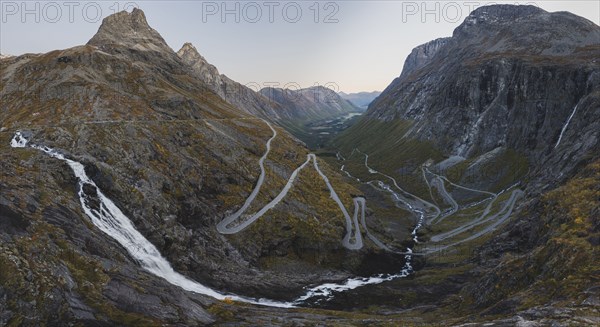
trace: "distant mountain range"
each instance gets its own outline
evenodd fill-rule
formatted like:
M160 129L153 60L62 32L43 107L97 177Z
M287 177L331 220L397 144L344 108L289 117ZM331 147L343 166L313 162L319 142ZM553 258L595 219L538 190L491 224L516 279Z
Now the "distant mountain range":
M347 113L359 111L359 108L338 96L334 91L321 86L297 90L293 90L277 88L263 88L258 92L219 73L218 69L206 60L191 43L186 43L177 53L180 58L193 68L192 73L206 84L208 88L216 93L227 102L251 114L276 122L287 123L301 121L307 123L323 119L337 117Z
M373 100L378 97L382 93L379 91L374 91L370 92L366 92L350 93L348 94L343 92L339 92L339 94L342 98L347 100L351 102L358 107L366 109Z
M357 106L342 98L333 90L320 86L303 89L295 90L276 88L263 88L259 93L268 99L281 105L285 114L285 119L289 120L309 122L323 119L339 117L349 113L362 111Z

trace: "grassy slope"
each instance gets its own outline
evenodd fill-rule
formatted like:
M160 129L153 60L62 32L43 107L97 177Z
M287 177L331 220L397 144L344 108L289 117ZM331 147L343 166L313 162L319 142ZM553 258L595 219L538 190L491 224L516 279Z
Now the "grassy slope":
M506 299L512 299L517 303L519 310L550 303L556 306L577 306L592 296L589 289L600 282L600 250L597 245L600 234L600 161L596 161L585 168L574 178L561 187L543 194L539 200L521 212L517 219L522 220L528 219L534 231L530 237L536 241L532 248L525 246L516 253L512 252L503 254L499 263L485 279L476 287L463 292L479 305L489 304ZM527 243L528 239L519 239L519 243Z
M386 122L370 119L365 117L340 135L331 142L331 152L340 151L347 159L355 147L356 148L369 155L369 166L375 169L392 176L408 191L424 197L429 197L429 193L420 175L420 165L430 159L437 161L444 159L442 153L429 142L401 138L411 126L411 122L398 120ZM355 153L348 165L357 166L351 173L357 172L357 177L361 178L358 166L364 165L364 156Z

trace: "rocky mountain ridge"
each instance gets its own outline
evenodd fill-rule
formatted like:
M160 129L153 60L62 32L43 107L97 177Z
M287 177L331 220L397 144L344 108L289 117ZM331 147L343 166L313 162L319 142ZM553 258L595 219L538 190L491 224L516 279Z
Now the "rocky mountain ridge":
M225 75L219 73L218 69L204 58L191 43L185 43L177 53L182 60L192 67L194 72L207 86L211 90L218 94L221 98L235 106L251 114L273 121L277 121L283 118L285 109L279 104L270 100L259 93L258 90L254 90L246 86L231 79Z
M260 94L275 102L279 103L285 110L285 115L287 120L293 120L314 121L329 118L338 117L348 113L361 111L360 109L338 95L335 91L323 86L315 86L298 90L267 87L260 90Z
M355 106L337 96L334 92L324 87L314 87L298 90L267 88L256 90L235 81L224 75L219 73L218 69L204 58L191 43L185 43L177 53L182 60L192 67L195 74L213 91L226 101L237 107L242 109L249 113L271 121L285 124L299 120L309 122L325 118L339 116L345 113L358 110Z

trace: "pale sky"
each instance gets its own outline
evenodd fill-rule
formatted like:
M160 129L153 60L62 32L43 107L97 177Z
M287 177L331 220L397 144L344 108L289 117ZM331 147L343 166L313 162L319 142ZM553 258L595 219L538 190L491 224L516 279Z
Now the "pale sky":
M263 87L273 83L283 88L289 82L304 88L316 85L338 86L338 91L352 92L382 90L396 77L400 75L405 58L415 46L440 37L451 36L453 29L460 24L472 9L492 2L488 1L322 1L129 1L14 1L0 0L0 53L15 55L26 53L39 53L84 44L96 33L103 17L135 5L144 11L150 25L160 33L176 52L184 42L192 42L202 55L222 73L241 83L257 83ZM548 11L569 11L600 24L600 0L569 1L545 0L541 1L497 1L493 3L532 4Z

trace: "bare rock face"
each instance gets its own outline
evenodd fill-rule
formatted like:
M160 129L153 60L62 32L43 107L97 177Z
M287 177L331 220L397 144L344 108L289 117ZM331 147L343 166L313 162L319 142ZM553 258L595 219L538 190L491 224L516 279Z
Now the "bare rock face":
M207 62L207 61L197 50L191 43L185 43L182 47L177 53L177 54L182 60L190 65L194 70L197 75L206 83L210 85L219 86L224 82L217 68L213 65ZM215 91L221 91L220 87L215 87ZM224 96L224 92L217 92L219 95Z
M156 51L172 51L158 32L150 27L142 10L136 8L130 13L123 11L107 17L103 21L98 31L87 44L99 47L108 47L116 45L127 46L137 50Z
M596 58L600 47L600 27L587 20L565 12L549 13L534 6L516 6L497 5L478 8L455 30L452 38L436 40L416 48L408 58L403 72L371 105L366 118L387 121L399 119L414 122L409 130L398 137L431 141L448 156L478 157L499 147L512 149L526 156L537 168L546 163L553 163L550 168L546 164L544 171L553 170L553 175L567 175L589 152L598 147L600 136L600 61ZM566 124L576 107L576 111L568 125Z
M411 53L407 58L404 65L401 76L405 76L416 69L420 68L428 62L438 51L442 47L447 44L450 38L440 38L419 46L413 49Z

